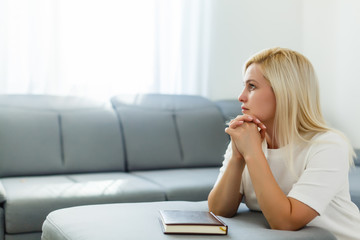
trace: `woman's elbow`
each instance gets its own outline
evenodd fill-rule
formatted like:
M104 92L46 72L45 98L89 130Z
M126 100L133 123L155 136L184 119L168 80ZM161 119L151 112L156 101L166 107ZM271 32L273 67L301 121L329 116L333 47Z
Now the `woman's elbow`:
M225 201L229 199L219 199L216 194L212 191L211 191L208 197L208 205L209 211L210 211L216 215L229 218L234 216L237 212L239 205L241 201L241 197L240 195L238 199L230 201Z
M283 222L273 223L269 223L271 229L275 230L292 231L296 231L301 229L303 227L296 226L298 225L290 224L292 223L285 221L281 221Z
M233 217L236 213L236 211L221 210L215 209L209 209L209 211L210 211L216 215L219 216L229 218Z
M216 204L211 204L211 202L208 202L208 205L209 211L218 216L227 217L225 218L230 218L234 216L236 214L237 210L229 209L228 206L220 206L219 204L215 205Z

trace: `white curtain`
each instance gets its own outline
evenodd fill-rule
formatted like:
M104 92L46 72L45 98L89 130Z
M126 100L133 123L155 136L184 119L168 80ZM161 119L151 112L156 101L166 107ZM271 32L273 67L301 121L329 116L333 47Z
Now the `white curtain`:
M142 93L146 92L207 95L206 85L208 69L209 41L211 21L211 1L204 0L63 0L0 0L0 94L40 94L84 96L100 99L123 93Z

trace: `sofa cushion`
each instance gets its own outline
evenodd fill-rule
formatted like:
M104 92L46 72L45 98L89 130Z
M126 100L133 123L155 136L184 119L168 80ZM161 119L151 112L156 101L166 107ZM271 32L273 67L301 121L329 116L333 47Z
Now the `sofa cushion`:
M52 111L56 110L58 111L78 109L84 109L99 108L104 106L103 102L81 97L68 96L64 97L62 96L40 95L28 95L30 94L19 95L13 94L15 95L0 95L0 107L15 108Z
M157 169L177 167L181 166L181 154L173 114L167 111L161 111L120 106L116 109L119 111L126 147L127 159L127 170Z
M92 109L67 111L61 113L61 125L64 155L64 168L66 173L77 172L89 172L112 171L125 171L125 158L121 133L117 118L114 111L107 109L100 108L98 109Z
M216 105L219 107L222 112L224 117L225 117L226 121L229 121L237 116L242 114L242 110L241 108L242 104L237 100L217 100L219 101L215 101Z
M228 144L228 135L224 132L225 124L221 114L215 106L208 106L206 107L202 107L198 109L186 109L176 112L176 120L182 152L182 166L187 167L203 167L220 166L222 162L224 153Z
M81 205L110 203L129 202L154 201L165 200L165 195L158 185L133 175L125 173L92 173L88 174L61 175L53 176L23 177L5 178L1 179L7 194L7 200L4 206L5 211L6 231L8 234L40 231L43 220L44 221L47 214L54 210L62 208Z
M4 236L5 231L4 226L5 226L4 217L4 209L2 208L0 208L0 240L4 240L3 236Z
M0 177L38 175L81 172L125 170L125 157L120 127L115 113L109 104L84 98L28 95L0 95Z
M120 122L122 126L125 138L125 143L127 151L128 169L131 171L155 169L192 167L196 166L203 167L220 166L228 142L228 138L224 131L225 126L224 119L220 111L214 103L200 96L175 95L145 94L143 95L131 95L117 96L111 99L113 106L117 110Z
M50 111L19 109L15 108L11 109L0 107L0 177L23 175L32 175L48 173L56 173L61 171L62 167L62 157L60 141L59 120L57 113Z
M167 200L202 201L207 199L208 195L214 184L216 180L219 173L219 168L215 167L216 168L206 168L178 169L167 170L147 171L143 171L131 172L135 175L148 180L160 186L165 192Z
M5 234L5 239L8 240L37 240L41 239L42 232L36 232L34 233L18 234Z
M111 101L114 107L116 108L120 106L136 106L149 109L158 109L171 111L176 110L188 109L192 109L196 108L198 109L214 104L209 100L201 96L189 95L180 95L158 94L123 94L125 95L120 95L112 97Z

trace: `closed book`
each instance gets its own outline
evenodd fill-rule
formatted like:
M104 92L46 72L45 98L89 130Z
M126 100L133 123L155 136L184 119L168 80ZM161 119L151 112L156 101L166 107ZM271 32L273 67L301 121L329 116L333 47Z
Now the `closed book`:
M201 211L194 211L172 210L160 210L160 218L164 234L211 234L226 235L228 231L228 226L222 221L216 215L211 212Z

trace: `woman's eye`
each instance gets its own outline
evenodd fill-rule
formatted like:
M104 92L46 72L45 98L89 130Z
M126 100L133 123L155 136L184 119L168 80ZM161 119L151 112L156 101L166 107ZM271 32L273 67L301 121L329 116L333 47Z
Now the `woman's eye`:
M256 85L250 84L249 83L248 87L250 91L253 90L255 90L256 87L254 86Z

